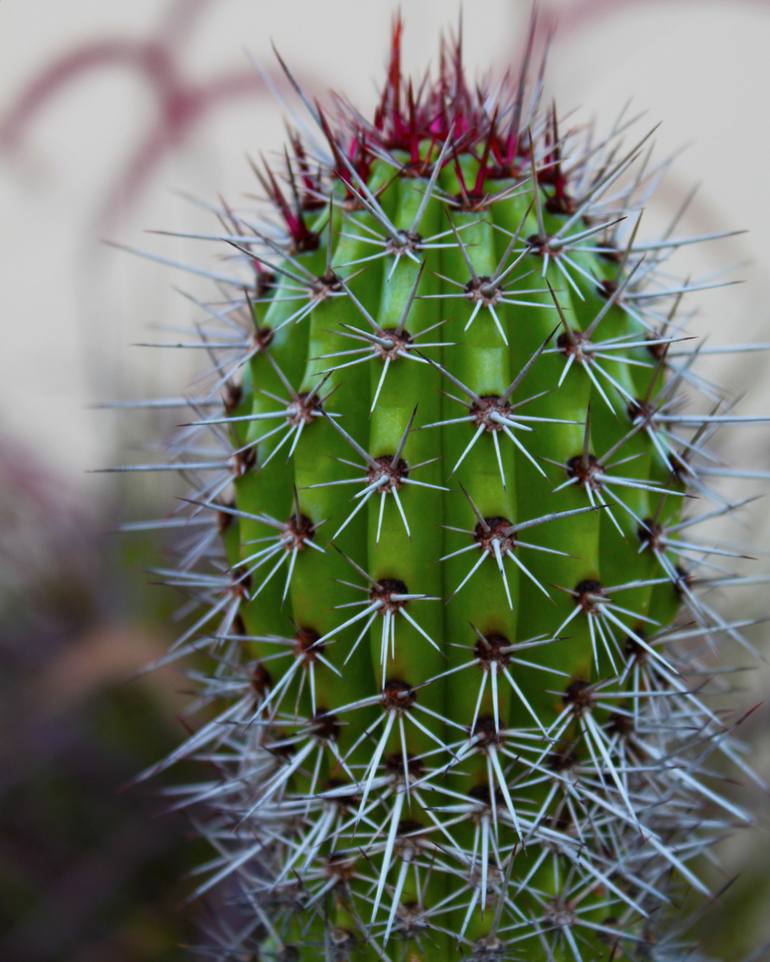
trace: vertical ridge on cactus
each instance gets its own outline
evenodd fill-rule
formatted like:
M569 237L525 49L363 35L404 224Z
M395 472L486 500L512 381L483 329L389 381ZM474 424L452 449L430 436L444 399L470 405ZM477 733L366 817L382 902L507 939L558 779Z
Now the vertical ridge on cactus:
M719 429L768 419L739 417L729 399L695 370L702 345L685 328L687 293L715 286L714 278L676 280L668 260L679 247L717 236L675 238L676 220L660 240L640 241L640 213L664 166L651 164L648 134L626 145L628 118L621 116L603 140L590 127L566 127L542 101L542 73L530 84L531 42L521 71L472 86L465 78L460 39L441 43L438 73L407 82L400 63L401 21L396 21L383 93L371 121L340 96L324 108L296 88L305 116L278 169L253 166L269 205L266 217L220 205L220 231L199 238L221 243L228 264L214 271L163 261L211 278L219 292L200 311L187 346L204 350L213 364L164 463L127 466L131 471L177 470L190 486L179 510L156 527L182 531L177 562L157 575L202 604L163 661L192 656L201 722L177 750L143 774L146 778L185 758L200 762L200 779L169 791L213 847L197 896L222 883L240 911L212 930L209 957L400 962L697 958L669 919L682 890L710 894L701 870L717 840L750 817L720 785L719 766L756 781L734 729L740 719L714 705L730 688L717 656L728 640L753 650L742 632L753 622L720 614L708 596L715 588L754 583L735 567L745 550L709 540L708 525L745 505L732 494L735 482L759 473L724 467L709 445ZM147 405L178 407L184 399L168 397Z

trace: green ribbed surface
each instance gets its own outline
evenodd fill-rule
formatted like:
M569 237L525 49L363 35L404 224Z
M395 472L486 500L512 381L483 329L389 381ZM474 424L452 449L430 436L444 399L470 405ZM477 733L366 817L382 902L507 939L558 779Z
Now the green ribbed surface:
M396 177L381 164L369 183L396 229L416 229L423 239L442 233L442 246L368 262L378 224L368 212L335 206L333 231L327 231L329 211L318 213L319 249L296 255L296 262L320 276L327 261L348 286L317 305L307 320L281 328L267 350L300 395L318 390L329 418L313 417L290 460L280 453L263 466L278 442L275 437L255 446L257 465L237 484L236 509L286 521L297 503L302 517L317 526L312 539L325 553L306 548L298 553L287 598L282 602L285 566L242 612L247 633L291 635L298 629L323 640L324 663L313 661L316 716L342 722L335 735L341 753L357 773L398 771L404 749L417 767L438 767L443 789L488 800L490 780L496 785L494 845L509 855L517 841L515 810L536 811L548 794L543 779L521 779L521 767L490 745L463 747L472 724L500 729L500 747L508 740L548 767L548 742L534 737L551 726L564 706L559 693L577 679L588 682L614 674L604 638L590 636L587 616L581 613L554 639L576 606L572 590L583 581L613 586L656 576L649 552L640 554L638 526L629 512L607 501L623 534L577 484L555 492L570 476L565 466L586 453L599 455L615 446L614 459L632 458L620 476L648 482L656 456L642 431L632 436L627 398L605 378L595 385L578 359L560 385L567 358L560 335L585 329L606 306L607 296L575 271L577 291L529 240L539 231L531 189L506 198L509 182L490 186L502 197L476 210L452 210L441 198L459 196L458 176L448 168L415 225L429 181L418 177ZM371 320L385 333L404 327L409 339L432 327L428 340L447 345L416 351L417 362L396 358L382 381L385 354L345 367L362 342L350 339L351 328L371 332ZM463 885L436 872L421 897L447 906L441 925L477 940L494 928L495 901L466 915L468 898L450 902L449 889ZM502 432L485 430L453 471L477 429L477 422L453 423L479 399L499 399L534 356L526 375L506 399L524 419L511 429L530 458ZM382 613L375 613L362 641L364 621L336 630L361 609L349 605L377 595L356 567L381 584L400 583L415 598L400 604L420 627L395 614L393 634L384 641ZM400 484L397 491L409 531L391 492L376 494L351 518L373 471L351 439L372 458L390 462L412 424L400 454L403 475L432 487ZM250 365L251 394L240 407L257 415L276 410L275 396L287 393L263 352ZM401 799L401 833L437 832L424 807L450 805L453 797L431 789L430 781L416 798ZM486 522L516 524L564 512L501 541L527 569L501 553L506 589L494 554L483 552L474 536ZM381 690L383 663L386 681L403 683L432 714L391 712L376 700L353 711L348 706ZM502 274L507 298L529 303L493 305L506 339L486 305L467 327L475 302L465 293L469 282ZM610 361L605 368L630 397L643 397L653 370L650 352L634 350L638 366ZM513 887L518 876L545 893L557 886L552 857L539 864L524 848L509 868ZM297 308L289 296L297 284L286 276L275 284L273 304L258 308L257 326L276 327ZM540 640L520 655L531 664L470 664L488 637L498 645ZM643 634L650 611L650 586L624 592L622 621ZM438 950L408 939L396 943L394 959L461 958L434 933ZM639 328L619 306L611 306L597 330L601 340L639 334ZM637 487L614 489L639 519L650 517L660 496ZM355 911L363 918L381 869L382 854L366 855L367 881L353 882L352 897L367 893ZM329 751L311 779L314 791L350 779ZM311 713L310 685L299 670L280 705ZM620 260L581 252L583 272L614 281ZM348 891L327 895L329 917L342 931L352 927ZM241 557L254 553L253 540L271 534L267 525L240 519ZM379 917L385 920L401 863L395 855L380 900ZM472 820L452 830L460 845L480 851ZM573 742L580 721L561 726L553 754ZM420 897L412 871L399 887L404 906ZM568 215L544 214L545 231L557 235ZM624 632L615 629L620 646L608 641L614 665L623 663ZM310 776L304 767L289 782L293 791L306 792ZM253 441L274 422L256 421L245 436ZM523 891L515 899L523 913L538 906ZM376 820L384 841L392 823L382 810ZM482 553L486 560L460 590L456 590ZM375 959L373 950L359 948L350 958ZM314 945L299 952L301 960L318 958ZM250 649L257 659L270 648L256 641ZM271 568L269 563L251 576L254 587ZM506 773L510 791L498 782L494 764ZM547 959L538 947L529 947L527 959ZM379 741L388 718L393 720L387 740ZM355 827L351 827L347 846L355 850ZM319 851L321 864L335 849ZM674 598L671 585L659 591Z
M713 278L675 281L667 260L679 246L716 238L673 238L677 220L660 241L638 241L639 211L656 177L643 138L628 150L622 116L605 142L583 128L560 133L555 111L539 110L540 80L527 90L527 70L537 33L534 19L521 75L471 87L464 77L461 39L442 44L438 74L410 87L400 72L401 21L396 21L386 82L372 124L339 98L333 123L291 79L309 121L305 146L293 135L282 174L259 174L271 207L267 219L222 210L222 234L194 236L223 243L236 266L209 274L220 286L199 327L215 369L173 447L172 463L133 466L132 470L181 469L190 488L178 566L160 571L167 582L198 597L206 609L172 647L169 660L193 653L201 727L145 777L189 756L207 773L173 792L213 848L195 895L221 885L230 912L213 912L214 958L299 962L705 962L682 945L681 893L710 894L701 872L714 844L749 817L713 775L720 765L759 784L723 710L732 674L714 666L725 638L753 650L741 633L752 617L726 621L712 598L718 588L755 582L738 574L745 549L712 542L709 525L742 505L707 483L765 476L725 467L710 446L718 426L744 424L725 395L693 370L701 347L686 332L682 295L714 285Z

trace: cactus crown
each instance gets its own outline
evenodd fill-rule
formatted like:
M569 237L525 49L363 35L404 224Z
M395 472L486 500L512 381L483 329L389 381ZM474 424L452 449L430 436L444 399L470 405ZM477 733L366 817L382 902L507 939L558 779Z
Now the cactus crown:
M700 540L696 528L736 506L711 486L729 472L708 450L719 425L740 422L722 393L693 370L699 347L685 334L683 296L712 282L674 280L667 259L691 238L676 238L677 215L661 240L642 242L637 231L642 206L665 166L651 163L647 138L623 144L631 120L622 115L603 140L589 127L565 129L553 108L541 109L541 77L531 83L532 33L521 71L474 86L464 78L461 41L442 43L437 74L406 82L400 64L401 22L396 22L383 92L371 122L340 97L329 112L302 93L281 170L254 165L269 204L266 218L222 206L218 213L228 266L207 273L220 289L195 327L214 366L167 463L192 484L183 512L160 525L185 527L179 560L162 574L205 606L174 644L168 659L194 653L201 725L154 773L185 756L205 762L202 778L175 791L180 808L199 807L198 825L215 850L198 895L225 881L244 916L211 932L221 958L365 960L575 960L677 957L681 934L661 927L679 886L707 892L697 867L708 846L747 815L709 780L718 759L751 775L731 734L734 720L711 707L710 695L726 691L726 675L709 675L715 650L744 626L717 613L703 594L736 581L729 565L737 550Z

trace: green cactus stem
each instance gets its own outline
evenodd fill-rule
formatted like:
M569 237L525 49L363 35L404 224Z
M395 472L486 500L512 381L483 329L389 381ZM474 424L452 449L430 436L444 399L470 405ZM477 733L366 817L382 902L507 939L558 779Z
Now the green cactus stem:
M459 40L442 44L439 72L408 83L402 77L398 21L382 96L371 121L341 97L327 110L300 93L303 134L293 134L281 170L258 169L268 214L222 208L216 240L229 265L210 273L219 290L194 321L215 364L167 463L139 469L177 468L191 484L179 517L190 522L176 565L161 572L168 582L200 598L203 608L168 656L194 655L202 721L183 746L145 775L185 758L201 761L201 779L174 790L177 805L206 813L196 821L214 850L196 895L222 884L242 917L215 928L213 958L281 960L540 962L686 958L669 911L683 890L709 894L699 868L709 845L748 816L710 774L719 760L752 779L728 717L711 705L727 684L713 656L730 638L749 648L743 622L720 615L710 597L714 589L740 583L741 548L709 541L708 522L741 506L732 491L741 473L722 468L710 445L718 429L748 422L694 368L700 345L686 331L683 297L714 282L672 280L670 256L697 237L642 241L638 214L660 171L649 163L649 135L630 140L622 117L603 140L590 129L564 128L524 72L474 86L465 81Z

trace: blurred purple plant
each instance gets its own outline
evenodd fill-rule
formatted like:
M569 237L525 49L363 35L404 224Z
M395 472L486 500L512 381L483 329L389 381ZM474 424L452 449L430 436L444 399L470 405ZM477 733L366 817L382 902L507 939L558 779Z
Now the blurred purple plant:
M86 511L84 505L58 476L40 462L31 449L0 435L0 520L4 533L0 555L0 626L3 626L3 612L14 612L16 619L2 630L3 641L8 643L8 656L14 651L12 625L28 627L34 621L41 630L47 607L38 603L45 592L55 592L64 603L75 582L89 583L97 574L97 519ZM63 566L52 567L50 559L67 557L67 584L62 583Z

